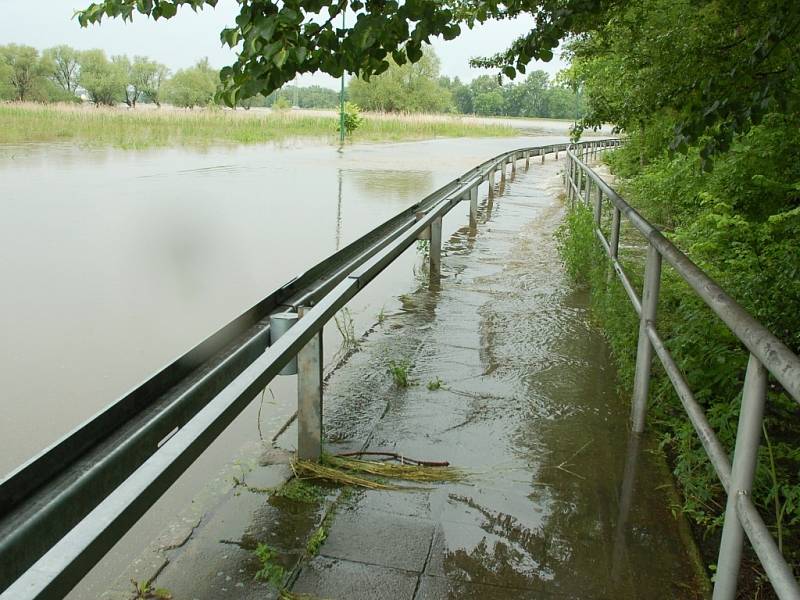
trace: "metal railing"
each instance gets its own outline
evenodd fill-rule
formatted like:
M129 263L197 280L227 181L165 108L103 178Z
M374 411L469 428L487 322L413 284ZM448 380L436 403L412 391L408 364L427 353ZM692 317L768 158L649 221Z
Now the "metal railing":
M593 207L594 231L640 319L631 416L632 430L638 434L644 430L652 357L655 352L672 384L727 494L727 501L713 593L714 600L731 600L735 597L745 534L755 551L775 591L781 599L800 599L800 586L751 499L751 492L760 440L768 374L772 375L795 401L800 401L800 359L729 296L708 276L627 203L598 175L586 164L588 159L596 157L599 150L590 143L568 149L564 180L570 202L581 201ZM684 376L658 333L656 323L662 263L664 259L750 351L744 382L738 427L732 463L709 423L701 406L696 400ZM623 216L648 242L642 294L638 294L619 260L621 220ZM604 202L608 202L612 211L609 241L601 229Z
M566 151L567 143L518 149L494 157L456 179L277 290L236 319L0 481L0 600L63 597L150 507L289 361L298 358L298 455L304 458L318 458L321 444L322 328L336 312L418 239L429 239L431 276L439 276L442 217L462 201L469 201L471 223L477 222L478 186L487 181L491 197L498 170L502 187L510 164L512 175L521 159L528 166L532 158ZM278 340L270 340L270 315L295 310L301 318ZM611 145L617 141L592 142L592 146Z

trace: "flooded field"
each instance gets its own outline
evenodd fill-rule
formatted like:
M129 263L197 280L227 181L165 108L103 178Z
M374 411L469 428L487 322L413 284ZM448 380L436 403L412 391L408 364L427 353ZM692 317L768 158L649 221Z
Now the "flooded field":
M450 140L348 147L343 154L329 146L300 142L281 145L160 150L141 152L78 148L67 145L26 145L0 148L0 194L4 211L0 232L4 246L0 266L4 292L0 297L2 411L0 469L4 474L35 454L312 264L486 158L510 148L565 140L563 129L543 136L484 140ZM261 406L254 402L98 567L79 597L100 592L110 573L118 572L163 525L163 518L181 508L238 453L247 457L248 445L276 430L294 410L293 379L277 380ZM379 314L392 314L403 306L398 297L414 286L414 267L421 257L411 250L354 300L350 309L355 331L362 332L377 321ZM444 235L448 237L466 221L466 207L446 218ZM332 325L326 331L326 356L329 363L338 348L338 333Z

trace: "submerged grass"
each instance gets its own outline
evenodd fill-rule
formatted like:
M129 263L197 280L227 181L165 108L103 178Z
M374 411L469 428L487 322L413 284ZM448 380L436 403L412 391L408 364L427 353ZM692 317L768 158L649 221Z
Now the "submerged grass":
M335 112L315 111L285 111L201 109L191 110L166 108L154 109L98 108L94 106L21 103L0 103L0 144L69 141L83 144L135 149L181 145L207 145L225 142L243 144L266 142L292 138L322 138L337 144L338 117ZM351 141L394 141L448 137L492 137L517 135L518 131L510 126L482 122L473 118L444 115L417 115L364 113L364 121L351 137Z

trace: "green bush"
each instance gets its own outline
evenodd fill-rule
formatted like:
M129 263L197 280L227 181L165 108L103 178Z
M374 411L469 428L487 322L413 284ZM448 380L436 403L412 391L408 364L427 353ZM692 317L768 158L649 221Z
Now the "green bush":
M350 102L345 102L344 107L344 112L343 121L345 133L346 135L350 135L363 123L363 118L361 115L361 110L359 106ZM337 132L341 132L341 121L337 128Z

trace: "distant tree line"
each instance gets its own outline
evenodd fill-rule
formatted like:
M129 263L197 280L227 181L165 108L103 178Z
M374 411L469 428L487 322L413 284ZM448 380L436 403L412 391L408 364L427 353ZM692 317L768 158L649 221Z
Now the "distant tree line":
M85 100L98 105L112 105L123 103L134 109L139 101L160 105L163 101L182 107L204 106L211 103L219 85L218 71L210 66L207 59L202 59L193 67L178 70L174 74L164 65L143 56L128 57L124 55L108 57L103 50L97 49L82 51L63 45L47 49L40 53L36 48L22 45L11 44L0 47L0 99L7 100L48 102Z
M367 110L378 110L392 112L450 112L488 116L537 117L558 118L580 118L583 114L583 106L579 96L570 88L550 79L546 72L540 70L532 72L520 83L509 82L501 83L496 76L483 75L466 84L458 79L440 76L440 63L432 49L426 49L423 56L418 62L399 65L393 62L387 71L371 78L369 82L359 79L351 80L348 87L350 100Z
M163 102L188 108L212 105L220 84L219 73L204 58L191 67L172 72L164 65L143 56L108 55L100 49L82 51L63 45L41 51L29 46L11 44L0 47L0 100L51 102L87 101L99 106L124 103L133 109L141 102L159 105ZM440 63L434 52L428 48L418 63L392 64L386 72L367 81L355 78L350 81L346 91L346 99L366 110L393 112L457 113L496 116L571 118L582 116L583 108L573 90L553 82L543 70L530 73L524 81L501 83L495 76L483 75L468 83L440 76ZM319 85L304 87L288 85L265 97L259 95L241 102L244 108L259 106L279 108L336 108L339 104L339 92Z

